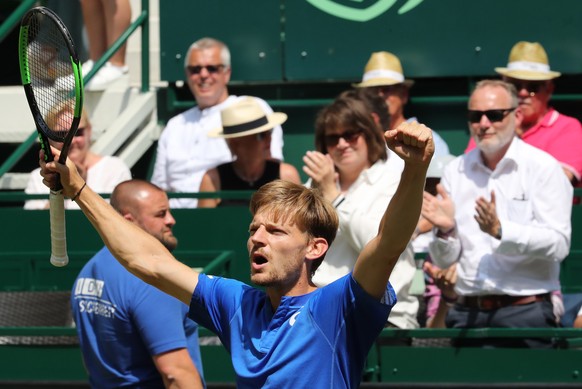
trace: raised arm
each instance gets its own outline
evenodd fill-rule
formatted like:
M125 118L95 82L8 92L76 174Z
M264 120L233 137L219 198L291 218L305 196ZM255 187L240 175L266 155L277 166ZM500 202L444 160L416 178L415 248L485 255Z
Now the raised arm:
M355 265L353 274L354 278L370 295L380 298L384 295L389 277L396 262L408 243L419 219L422 203L426 172L431 158L434 152L434 144L431 131L427 126L416 123L404 123L395 129L386 132L385 137L389 148L404 160L405 164L400 183L393 198L387 208L382 218L377 236L366 245L360 254Z
M60 174L60 179L63 186L63 192L66 197L72 198L76 196L75 200L83 212L98 232L106 245L118 261L129 271L144 281L177 298L188 305L198 281L198 273L175 259L165 247L155 238L134 224L126 220L89 187L82 187L86 184L78 173L74 164L68 159L66 165L58 163L59 150L52 148L56 160L45 165L43 151L40 157L41 174L44 178L43 183L49 187L53 185L57 179L56 173Z

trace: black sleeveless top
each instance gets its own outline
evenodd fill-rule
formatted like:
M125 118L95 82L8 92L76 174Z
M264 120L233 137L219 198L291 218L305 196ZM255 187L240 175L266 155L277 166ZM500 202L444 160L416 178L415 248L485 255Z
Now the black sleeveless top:
M254 182L248 182L243 180L235 173L232 162L220 165L217 168L218 173L221 185L221 190L257 190L263 185L267 183L280 178L280 161L267 160L264 172L262 176ZM222 199L218 206L229 206L238 205L249 206L249 200L239 199Z

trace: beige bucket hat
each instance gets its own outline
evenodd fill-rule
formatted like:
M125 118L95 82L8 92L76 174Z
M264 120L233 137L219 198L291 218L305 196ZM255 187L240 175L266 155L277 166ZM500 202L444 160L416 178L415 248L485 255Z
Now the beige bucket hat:
M221 112L221 119L222 127L217 128L209 132L208 136L212 137L233 138L246 136L268 131L278 125L280 125L286 121L287 117L286 113L275 112L267 116L261 106L255 98L250 97L246 97L225 108Z
M409 87L413 85L414 81L404 78L402 66L399 58L390 52L382 51L378 52L373 52L365 67L362 82L357 84L353 84L354 87L362 87L385 86L400 84L404 84Z
M507 67L499 67L495 68L496 72L504 76L522 80L528 80L537 81L550 80L559 77L561 73L550 70L548 57L546 52L540 43L536 42L532 42L520 41L513 46L510 53Z

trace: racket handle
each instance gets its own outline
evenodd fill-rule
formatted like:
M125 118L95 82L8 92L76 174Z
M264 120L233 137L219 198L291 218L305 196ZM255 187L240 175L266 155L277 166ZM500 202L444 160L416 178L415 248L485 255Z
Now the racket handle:
M49 198L50 204L50 216L51 238L51 255L50 262L53 266L60 267L68 265L69 259L67 254L66 243L65 212L64 207L64 197L61 190L55 191L51 190Z

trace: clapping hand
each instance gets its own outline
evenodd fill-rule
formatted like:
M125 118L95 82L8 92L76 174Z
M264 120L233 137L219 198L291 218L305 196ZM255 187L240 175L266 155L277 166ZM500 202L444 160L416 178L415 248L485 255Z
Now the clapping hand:
M323 154L317 151L307 151L306 155L302 158L305 165L302 170L312 179L313 187L317 187L328 201L333 201L340 193L337 187L338 174L335 170L334 162L329 154Z
M441 184L437 184L437 188L438 198L425 191L423 195L422 216L425 218L441 231L446 232L452 230L455 226L455 221L454 217L455 213L455 207L453 202L444 188Z
M501 239L501 225L496 212L496 203L495 192L491 190L491 201L488 201L482 197L480 197L476 200L476 204L475 208L476 212L475 219L478 223L481 230L497 239Z

